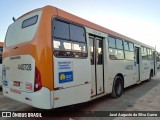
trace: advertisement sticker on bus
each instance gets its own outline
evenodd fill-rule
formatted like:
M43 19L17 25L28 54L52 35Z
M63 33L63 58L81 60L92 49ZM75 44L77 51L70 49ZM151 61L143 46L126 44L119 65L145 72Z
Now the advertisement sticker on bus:
M61 83L72 82L73 80L73 62L71 61L60 61L62 62L58 62L58 69L59 83Z
M59 72L59 83L64 83L73 81L73 71L70 71L66 72Z
M58 69L59 71L68 70L73 70L73 62L71 61L61 61L63 62L58 62Z

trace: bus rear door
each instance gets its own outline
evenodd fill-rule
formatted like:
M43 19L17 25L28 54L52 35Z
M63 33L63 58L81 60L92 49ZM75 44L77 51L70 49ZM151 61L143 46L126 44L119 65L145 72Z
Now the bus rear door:
M95 96L100 94L103 93L104 93L104 71L103 66L104 68L103 63L103 42L102 38L93 36L90 36L89 39L90 47L90 51L91 67L91 85L92 83L91 92L91 96Z

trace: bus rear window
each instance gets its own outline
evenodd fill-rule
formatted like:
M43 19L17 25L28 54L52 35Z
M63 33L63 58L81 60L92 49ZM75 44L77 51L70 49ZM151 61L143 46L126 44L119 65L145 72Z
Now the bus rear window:
M35 16L34 16L23 21L22 25L22 29L23 28L36 24L38 19L38 15L37 15Z

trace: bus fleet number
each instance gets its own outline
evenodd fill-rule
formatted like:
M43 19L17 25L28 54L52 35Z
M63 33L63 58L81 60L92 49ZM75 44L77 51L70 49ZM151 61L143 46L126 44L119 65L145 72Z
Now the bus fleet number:
M18 67L19 70L24 70L31 71L32 69L32 65L30 64L19 64Z

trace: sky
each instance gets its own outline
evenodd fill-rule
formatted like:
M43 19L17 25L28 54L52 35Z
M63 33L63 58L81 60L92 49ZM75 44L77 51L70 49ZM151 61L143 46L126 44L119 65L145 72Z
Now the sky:
M1 0L0 5L0 41L4 41L6 32L8 27L11 23L13 23L12 17L18 18L20 16L34 9L46 6L47 5L51 5L59 8L73 14L90 21L107 28L124 35L154 47L156 46L156 50L160 52L160 0Z

